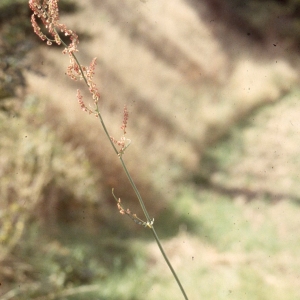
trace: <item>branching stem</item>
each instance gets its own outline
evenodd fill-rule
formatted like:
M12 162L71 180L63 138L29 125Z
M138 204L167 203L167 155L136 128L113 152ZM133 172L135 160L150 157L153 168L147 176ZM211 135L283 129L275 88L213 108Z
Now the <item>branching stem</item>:
M114 151L118 156L120 160L122 166L131 185L139 201L141 207L148 223L153 225L148 226L151 230L157 244L160 250L160 251L164 258L176 281L185 299L185 300L189 300L182 285L178 277L167 256L163 248L158 236L156 232L153 224L151 223L152 221L146 208L143 200L127 168L122 156L122 153L119 153L109 134L104 121L102 117L97 102L95 111L100 121L104 131L108 139L109 140ZM90 87L88 81L82 68L75 54L72 51L71 54L75 60L78 66L83 79L88 87ZM60 38L61 42L66 48L68 47ZM54 29L56 32L57 33L56 29Z

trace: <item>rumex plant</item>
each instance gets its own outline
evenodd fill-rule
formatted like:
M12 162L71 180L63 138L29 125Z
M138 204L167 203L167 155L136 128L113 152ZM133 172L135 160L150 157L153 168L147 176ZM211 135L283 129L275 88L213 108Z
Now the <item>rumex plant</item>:
M118 157L129 181L136 195L145 216L145 220L143 220L133 213L128 209L123 208L120 198L116 197L113 189L112 194L117 203L117 206L120 213L128 216L136 223L150 229L161 252L179 287L184 298L188 299L183 287L172 266L162 246L154 227L154 219L151 219L140 194L129 172L123 159L123 155L125 151L130 144L130 140L126 138L126 131L128 119L128 111L125 105L124 108L123 123L121 127L123 134L119 141L109 135L109 134L99 108L100 93L93 79L95 73L96 57L92 60L89 66L80 65L75 53L79 51L77 47L79 42L77 34L73 31L67 28L65 24L59 22L59 15L58 0L29 0L29 6L33 13L31 17L31 22L35 33L44 41L49 45L55 44L64 46L62 53L69 56L70 63L67 69L66 74L73 80L83 80L91 93L94 107L88 107L85 103L79 89L77 91L77 99L82 110L99 118L103 129L115 153ZM70 43L66 44L62 39L60 35L64 35L70 38ZM47 31L47 36L42 30L37 21L39 19Z

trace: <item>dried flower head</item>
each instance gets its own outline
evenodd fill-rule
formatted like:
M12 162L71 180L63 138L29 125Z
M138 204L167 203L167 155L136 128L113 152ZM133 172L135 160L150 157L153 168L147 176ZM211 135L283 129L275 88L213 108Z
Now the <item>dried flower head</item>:
M126 138L126 131L128 119L129 114L127 108L125 104L123 114L123 122L121 128L123 130L123 134L119 141L115 139L116 138L110 137L110 138L112 142L120 147L119 154L120 155L124 154L124 152L131 142L131 140Z
M67 69L66 74L73 80L85 80L96 106L100 98L100 94L93 80L93 77L95 73L96 57L92 60L91 64L87 67L79 65L74 52L78 52L77 46L79 43L78 36L74 31L67 29L66 25L59 23L59 17L58 0L29 0L29 5L34 14L31 17L31 22L35 32L43 41L47 41L47 45L52 45L53 42L59 45L63 44L65 47L62 54L69 54L70 63ZM83 110L90 113L94 113L84 105L83 98L78 90L77 96L80 106ZM50 38L45 34L42 31L36 20L37 18L41 20L48 32L52 38ZM66 45L62 40L58 32L64 33L63 34L70 37L70 44Z
M126 106L124 106L124 112L123 119L123 123L121 127L121 128L123 131L124 136L126 133L126 129L127 125L128 117L129 114Z
M63 32L65 36L70 36L71 43L68 46L66 51L70 53L77 51L77 44L79 43L77 34L71 30L68 30L64 24L59 23L59 17L58 0L44 0L41 4L41 0L29 0L29 6L33 12L33 14L31 17L31 22L35 32L43 41L47 39L47 44L50 45L54 42L60 45L62 41L57 31ZM47 29L49 33L53 38L52 40L44 34L42 32L35 18L39 18Z

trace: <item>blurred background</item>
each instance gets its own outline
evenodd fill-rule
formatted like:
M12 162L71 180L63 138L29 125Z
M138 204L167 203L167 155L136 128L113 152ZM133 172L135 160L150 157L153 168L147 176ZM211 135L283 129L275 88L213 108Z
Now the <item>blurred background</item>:
M86 66L97 56L95 81L101 93L100 109L111 135L118 139L122 136L123 106L127 105L129 112L127 136L132 142L123 157L141 193L167 253L190 299L211 299L292 300L300 298L300 192L299 188L300 150L299 54L300 40L300 0L231 0L176 0L170 1L148 0L60 0L60 21L79 34L79 60ZM0 300L15 299L49 300L54 299L125 299L182 299L180 292L149 231L120 215L111 193L112 187L125 207L143 218L138 202L97 119L81 111L76 98L76 88L81 89L87 103L90 98L82 82L71 81L65 74L70 59L61 53L62 48L44 44L32 31L28 0L0 0Z

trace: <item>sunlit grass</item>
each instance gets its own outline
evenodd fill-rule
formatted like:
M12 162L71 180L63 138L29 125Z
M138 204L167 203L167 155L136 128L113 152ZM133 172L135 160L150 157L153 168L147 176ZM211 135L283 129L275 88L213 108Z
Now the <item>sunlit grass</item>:
M199 192L185 187L180 195L172 205L174 209L180 211L183 217L180 221L179 234L173 237L165 238L166 251L170 254L170 258L180 270L181 278L190 292L190 299L235 299L256 299L295 300L299 295L300 260L296 257L300 250L298 222L299 207L288 201L272 205L262 199L247 203L236 201L208 190ZM144 238L140 239L140 234L126 238L99 231L96 235L88 232L78 224L62 226L59 235L47 237L33 225L29 236L24 238L23 248L15 250L14 255L26 264L31 266L32 275L39 284L39 288L32 291L28 290L24 299L30 295L34 299L46 294L64 295L57 299L80 300L87 299L142 299L146 293L148 299L176 300L181 298L171 277L165 270L163 263L152 242L143 234ZM171 222L176 213L167 220Z

